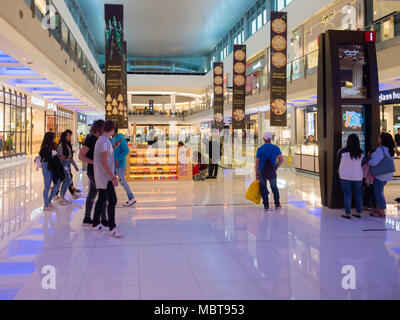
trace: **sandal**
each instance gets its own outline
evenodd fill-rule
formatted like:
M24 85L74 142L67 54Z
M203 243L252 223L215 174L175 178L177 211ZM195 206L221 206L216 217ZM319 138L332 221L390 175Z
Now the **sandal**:
M344 214L346 215L342 215L341 217L349 220L351 219L351 215Z
M386 216L382 216L379 212L373 211L375 212L370 213L370 216L378 218L383 218Z
M352 214L353 217L360 219L362 218L360 214Z

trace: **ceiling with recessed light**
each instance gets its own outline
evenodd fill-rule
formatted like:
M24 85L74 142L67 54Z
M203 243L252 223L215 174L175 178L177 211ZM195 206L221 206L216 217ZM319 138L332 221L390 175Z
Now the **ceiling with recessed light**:
M22 89L49 101L56 104L66 107L73 110L75 109L89 111L93 111L97 110L86 103L75 97L70 93L66 92L62 87L63 83L54 83L26 66L25 64L29 65L26 59L21 63L6 53L0 50L0 79L14 87Z

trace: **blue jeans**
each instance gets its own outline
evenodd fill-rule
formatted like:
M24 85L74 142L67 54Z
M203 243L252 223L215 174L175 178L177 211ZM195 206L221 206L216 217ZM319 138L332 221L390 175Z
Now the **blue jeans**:
M374 189L375 198L378 209L386 210L386 202L384 192L384 188L387 183L388 182L381 181L375 177L373 185Z
M274 196L274 201L275 205L279 205L280 203L280 197L279 190L277 186L277 178L271 179L267 179L265 180L260 177L259 183L260 185L260 189L263 200L264 205L265 207L269 207L269 193L267 185L267 180L269 181L272 192Z
M134 198L134 196L131 190L129 185L126 180L125 176L126 172L126 168L124 167L120 168L118 168L115 170L117 175L119 179L119 182L124 189L127 194L129 200L135 199Z
M341 179L341 185L343 190L344 196L344 201L345 211L347 215L351 214L352 197L354 194L354 197L356 201L356 205L357 213L361 214L362 212L362 180L360 181L353 181Z
M70 161L62 160L61 162L64 170L65 176L65 178L62 184L60 193L61 193L62 198L66 193L68 189L72 182L71 175L71 163Z
M44 180L44 189L43 193L44 203L45 207L48 207L56 193L58 192L60 185L60 181L56 183L50 193L50 190L53 179L52 173L48 168L48 163L43 161L42 166L42 172Z

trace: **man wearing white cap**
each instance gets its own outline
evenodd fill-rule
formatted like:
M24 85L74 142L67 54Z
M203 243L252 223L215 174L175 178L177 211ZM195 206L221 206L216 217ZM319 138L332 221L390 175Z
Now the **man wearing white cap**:
M280 196L279 191L277 185L277 176L276 172L278 168L282 165L283 161L283 157L280 148L277 146L272 144L273 134L269 132L265 132L263 136L264 141L264 145L258 148L257 152L256 167L256 175L260 185L261 194L263 199L264 205L265 210L269 210L269 193L267 185L267 181L269 181L274 198L275 205L276 209L281 207L280 200Z

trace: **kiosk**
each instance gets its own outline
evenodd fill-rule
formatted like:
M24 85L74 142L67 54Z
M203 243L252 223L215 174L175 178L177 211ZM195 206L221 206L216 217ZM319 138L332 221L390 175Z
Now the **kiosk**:
M320 35L319 40L318 98L318 124L320 181L322 205L331 208L343 208L343 196L338 171L337 155L339 150L346 146L347 138L352 132L359 136L363 153L368 153L377 143L380 128L379 111L379 82L375 42L376 36L373 32L330 30Z

